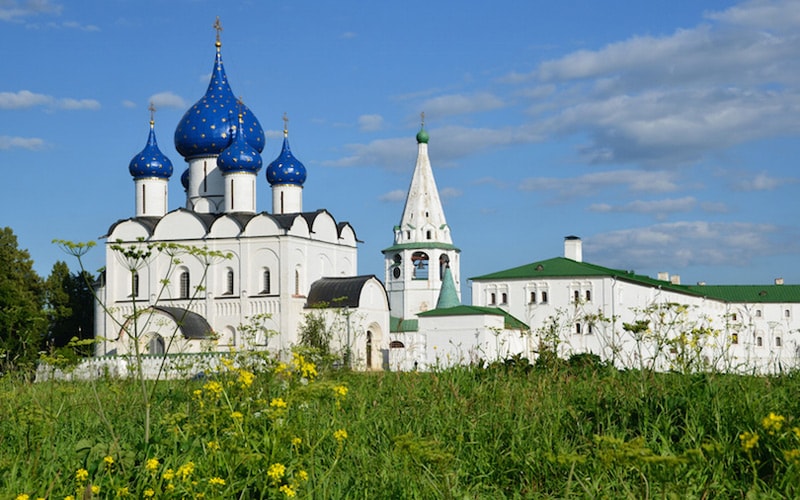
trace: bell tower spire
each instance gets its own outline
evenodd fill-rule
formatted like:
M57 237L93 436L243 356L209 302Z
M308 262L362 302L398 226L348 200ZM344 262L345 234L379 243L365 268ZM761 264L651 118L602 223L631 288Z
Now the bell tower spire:
M460 297L460 250L454 246L439 195L428 154L429 135L425 128L425 114L421 113L421 125L416 137L418 148L417 159L400 222L394 229L394 244L383 250L385 259L386 285L393 317L414 320L416 314L436 307L446 270L449 269L458 297Z

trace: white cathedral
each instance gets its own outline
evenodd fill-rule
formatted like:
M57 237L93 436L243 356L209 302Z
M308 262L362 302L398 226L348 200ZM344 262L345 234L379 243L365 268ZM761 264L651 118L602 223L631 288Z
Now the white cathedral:
M419 370L502 359L517 355L534 359L549 342L561 357L588 351L621 366L642 367L647 359L657 369L670 369L669 354L678 347L674 331L663 346L647 345L625 333L622 326L642 318L643 311L685 303L686 322L717 333L692 351L708 365L727 370L747 368L769 371L798 366L800 351L800 286L777 283L766 286L686 286L666 275L654 279L583 262L580 238L566 237L564 256L472 278L473 305L461 304L460 249L454 245L435 182L428 154L429 135L422 126L417 136L418 156L400 223L394 227L392 245L383 250L386 274L382 283L375 275L357 276L358 239L354 228L323 209L304 211L302 195L307 176L306 168L290 151L286 124L282 149L265 170L272 194L272 211L257 211L258 181L265 141L263 129L249 108L235 98L224 71L218 24L216 54L211 80L205 94L182 116L174 135L175 146L188 165L180 178L186 194L185 206L168 212L167 185L174 170L171 161L158 149L152 112L147 146L129 162L135 189L135 216L112 224L106 236L106 269L99 296L106 309L98 305L96 317L97 356L125 355L136 351L156 355L255 349L283 354L299 342L299 331L308 313L321 313L337 332L332 347L350 353L353 368L368 370ZM136 265L121 257L116 245L128 249L167 244L167 249ZM215 255L171 249L170 243L212 251ZM247 327L254 316L265 320L265 329Z

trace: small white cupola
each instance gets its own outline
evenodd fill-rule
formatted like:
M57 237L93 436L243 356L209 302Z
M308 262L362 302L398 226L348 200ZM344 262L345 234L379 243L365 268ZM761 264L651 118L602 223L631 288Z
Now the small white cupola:
M564 238L564 257L573 260L577 262L582 262L582 240L577 236L571 235Z

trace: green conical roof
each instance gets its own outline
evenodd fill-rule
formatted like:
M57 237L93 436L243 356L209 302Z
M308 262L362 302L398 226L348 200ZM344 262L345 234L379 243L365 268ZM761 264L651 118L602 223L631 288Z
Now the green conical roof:
M456 289L452 273L449 266L445 267L445 268L442 280L442 286L439 297L437 302L436 309L452 308L461 305Z

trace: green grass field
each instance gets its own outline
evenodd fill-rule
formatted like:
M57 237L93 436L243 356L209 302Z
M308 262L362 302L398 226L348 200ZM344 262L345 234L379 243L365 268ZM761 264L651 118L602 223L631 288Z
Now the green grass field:
M423 498L797 498L800 492L800 376L761 377L717 374L658 374L616 370L590 363L533 367L521 363L423 373L360 373L320 370L300 356L292 362L258 370L231 364L222 372L192 381L162 381L152 385L150 440L146 442L142 396L135 381L53 382L31 384L8 376L0 380L0 498L22 499L109 498Z

